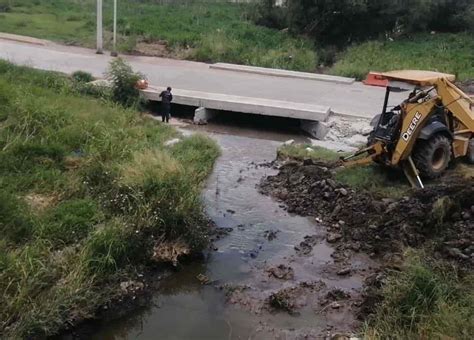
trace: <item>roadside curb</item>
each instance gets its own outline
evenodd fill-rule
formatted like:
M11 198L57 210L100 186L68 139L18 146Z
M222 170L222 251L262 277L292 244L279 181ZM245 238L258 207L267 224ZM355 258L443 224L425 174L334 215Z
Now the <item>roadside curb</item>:
M350 85L355 82L355 78L350 78L335 76L303 72L292 71L259 67L240 65L224 63L217 63L209 66L210 69L230 71L237 72L250 73L271 76L291 78L310 80L329 82L333 83Z
M352 119L362 119L370 121L373 119L373 116L368 116L360 113L350 112L338 111L340 110L334 111L332 108L330 116L334 117L338 117Z
M0 33L0 40L5 40L36 45L41 46L46 46L48 43L48 41L31 37L12 34L6 33Z

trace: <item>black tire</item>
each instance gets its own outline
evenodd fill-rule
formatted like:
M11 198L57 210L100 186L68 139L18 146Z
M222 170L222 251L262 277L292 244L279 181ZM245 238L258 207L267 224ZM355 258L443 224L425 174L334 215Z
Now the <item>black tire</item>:
M449 138L441 134L437 134L426 141L422 140L418 140L413 151L412 156L415 165L420 173L421 177L428 179L434 179L440 177L445 171L450 163L452 151L452 144Z
M471 138L471 140L469 142L468 150L466 155L467 161L470 164L474 164L474 138Z

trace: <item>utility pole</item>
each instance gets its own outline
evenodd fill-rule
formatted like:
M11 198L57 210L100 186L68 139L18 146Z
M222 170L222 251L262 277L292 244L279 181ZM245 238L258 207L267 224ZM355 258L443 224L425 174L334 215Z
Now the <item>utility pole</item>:
M97 0L97 50L96 54L103 54L103 36L102 17L102 0Z
M116 50L117 40L117 0L114 0L114 7L113 26L113 49L110 55L115 57L118 56L117 49Z

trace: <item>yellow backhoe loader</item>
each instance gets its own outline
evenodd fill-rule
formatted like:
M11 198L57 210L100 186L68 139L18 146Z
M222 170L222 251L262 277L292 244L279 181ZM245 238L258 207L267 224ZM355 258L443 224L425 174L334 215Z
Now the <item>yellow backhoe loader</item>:
M452 160L463 157L472 164L474 163L474 101L452 83L456 79L454 75L425 71L405 70L382 73L381 77L388 80L388 84L382 113L374 118L371 124L374 128L368 139L368 145L354 154L342 160L351 164L365 164L373 161L390 166L401 166L412 186L423 188L422 178L429 179L437 178L443 174ZM392 108L388 106L390 93L396 91L407 91L411 91L407 99L400 104Z

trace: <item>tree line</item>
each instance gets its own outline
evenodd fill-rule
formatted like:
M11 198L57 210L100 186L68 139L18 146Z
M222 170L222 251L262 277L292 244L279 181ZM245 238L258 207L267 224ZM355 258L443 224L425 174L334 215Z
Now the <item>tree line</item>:
M282 29L287 28L291 33L308 35L321 45L346 45L353 42L383 36L396 37L418 32L456 32L470 30L474 31L474 0L285 0L281 3L276 0L261 0L256 11L256 22L265 26Z

